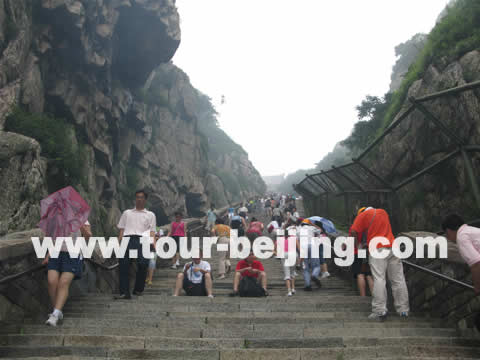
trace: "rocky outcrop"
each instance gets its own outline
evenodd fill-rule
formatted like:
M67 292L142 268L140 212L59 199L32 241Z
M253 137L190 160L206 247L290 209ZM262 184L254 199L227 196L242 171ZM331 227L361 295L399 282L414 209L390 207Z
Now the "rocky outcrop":
M464 164L460 155L437 167L432 171L421 177L400 190L398 194L401 206L394 208L401 222L399 229L437 229L443 216L450 212L459 212L468 220L478 218L478 212ZM439 128L425 118L421 112L415 111L382 142L370 163L373 169L392 183L397 183L438 160L457 148L456 144L441 132ZM476 90L465 92L455 96L442 97L423 104L432 113L467 144L474 145L480 143L480 91ZM416 81L409 89L408 97L418 97L474 81L480 80L480 52L474 51L465 55L457 61L439 66L430 65L421 80ZM476 179L480 174L480 153L471 153ZM406 102L404 109L410 104Z
M74 183L61 184L58 170L41 158L39 144L22 136L0 134L6 143L21 141L31 145L8 151L8 162L2 159L0 180L2 192L22 189L9 201L9 208L0 214L0 234L34 227L38 221L38 200L47 193L57 190L60 185L73 185L88 201L92 208L91 222L97 233L113 234L121 211L133 205L135 189L144 188L150 193L149 206L157 215L158 223L163 224L178 209L191 216L201 216L209 206L213 174L208 154L208 144L199 129L201 118L198 103L198 91L192 87L187 76L169 62L180 43L179 17L174 0L0 0L0 130L4 129L6 117L15 103L32 112L43 112L66 122L73 149L82 154L81 175ZM246 154L242 154L242 161L229 168L233 176L251 176L258 183L259 175L250 163ZM225 190L224 199L244 198L257 193L260 188L235 194ZM156 73L165 84L159 93L149 90Z
M40 213L40 199L47 194L45 181L46 167L46 160L40 157L40 146L35 140L18 134L0 131L0 187L2 194L2 205L0 209L0 233L5 233L11 228L22 230L29 229L32 225L32 219L39 219Z
M390 92L394 92L399 89L410 67L414 62L419 54L425 46L427 39L427 35L420 33L415 35L409 40L396 46L395 49L395 55L397 56L397 60L392 70L390 88Z

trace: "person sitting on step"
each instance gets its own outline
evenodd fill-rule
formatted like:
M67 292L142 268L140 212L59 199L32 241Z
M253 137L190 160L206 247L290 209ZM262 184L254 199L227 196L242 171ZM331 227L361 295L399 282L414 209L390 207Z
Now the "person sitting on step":
M186 263L184 266L183 272L177 275L176 284L173 296L179 296L182 287L187 296L207 296L210 298L214 298L212 291L213 287L210 264L206 261L202 260L202 254L200 250L200 254L198 258L193 258L191 262Z
M257 261L252 249L249 255L246 259L238 261L234 278L233 291L229 296L242 296L249 297L268 296L267 285L267 276L262 263L258 259Z

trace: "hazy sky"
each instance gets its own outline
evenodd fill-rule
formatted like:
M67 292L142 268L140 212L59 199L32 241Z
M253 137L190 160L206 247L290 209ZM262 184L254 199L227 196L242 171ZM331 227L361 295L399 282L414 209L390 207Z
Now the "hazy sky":
M332 149L335 144L349 135L356 120L355 106L368 94L381 96L388 90L392 66L395 62L394 47L420 32L429 32L447 0L263 0L176 0L181 18L182 41L173 61L188 74L194 86L211 97L220 115L219 122L222 128L249 153L249 158L262 175L272 175L291 172L301 168L310 168ZM225 104L220 104L221 96L225 96Z

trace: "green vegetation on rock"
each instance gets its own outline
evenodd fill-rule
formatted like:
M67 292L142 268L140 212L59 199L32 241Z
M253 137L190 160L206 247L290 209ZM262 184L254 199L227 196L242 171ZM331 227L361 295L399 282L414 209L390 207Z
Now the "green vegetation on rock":
M38 141L41 146L43 156L47 158L49 166L49 187L54 190L72 184L80 184L85 185L86 181L83 172L83 166L86 157L81 144L78 143L72 128L64 119L58 118L45 114L37 114L28 112L19 107L14 107L11 113L6 119L5 130L21 134L32 138Z

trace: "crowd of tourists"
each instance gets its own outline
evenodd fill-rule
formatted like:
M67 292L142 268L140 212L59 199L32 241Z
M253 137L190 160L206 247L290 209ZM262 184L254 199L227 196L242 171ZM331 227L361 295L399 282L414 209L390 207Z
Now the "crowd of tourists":
M281 249L286 252L296 254L294 264L281 257L287 297L296 294L295 281L299 272L303 272L304 291L312 291L312 281L318 289L322 287L322 280L329 277L328 267L323 255L323 245L316 245L313 239L331 236L331 226L319 217L301 218L296 208L294 196L272 194L267 197L249 201L237 209L230 208L224 218L216 213L213 204L207 213L205 229L210 235L218 238L217 244L225 245L217 251L218 263L216 279L214 279L211 264L202 258L202 254L185 263L181 272L177 274L173 297L180 296L183 292L189 296L207 296L213 299L214 281L225 279L232 271L228 247L232 229L236 230L239 236L246 236L252 243L257 237L268 235L275 241L275 254ZM401 317L409 317L408 293L401 260L393 254L392 249L394 238L388 214L382 208L362 207L358 211L348 234L355 239L355 258L351 269L361 296L367 296L367 287L372 297L372 312L368 319L383 320L387 317L387 277L391 285L395 309ZM158 258L148 259L143 256L140 239L143 235L153 238L152 250L156 248L156 243L165 233L157 228L155 213L146 209L148 194L142 190L135 192L135 207L124 211L118 222L119 240L128 237L129 241L125 257L119 259L119 293L114 299L121 300L132 299L130 288L130 250L137 250L138 256L133 295L142 296L146 285L151 287ZM46 323L54 327L63 319L63 308L67 300L70 286L73 280L81 277L83 267L81 254L71 254L63 244L58 258L50 258L48 254L44 261L48 268L48 289L53 310ZM461 254L471 269L475 292L480 293L480 229L466 225L458 215L449 215L442 224L448 240L457 242ZM237 263L233 275L231 296L268 296L268 275L263 265L251 251L248 256ZM174 221L169 225L166 235L174 239L178 247L181 238L187 236L187 226L180 212L176 212ZM388 239L388 244L379 244L377 250L384 253L383 258L369 257L365 259L358 256L359 249L368 249L371 239L381 236ZM72 237L84 237L87 241L92 235L91 225L87 220ZM171 260L172 270L181 265L178 251ZM307 242L299 241L299 233L306 234ZM267 219L268 225L263 223L260 218ZM280 236L282 229L285 236ZM296 249L288 249L293 245Z

